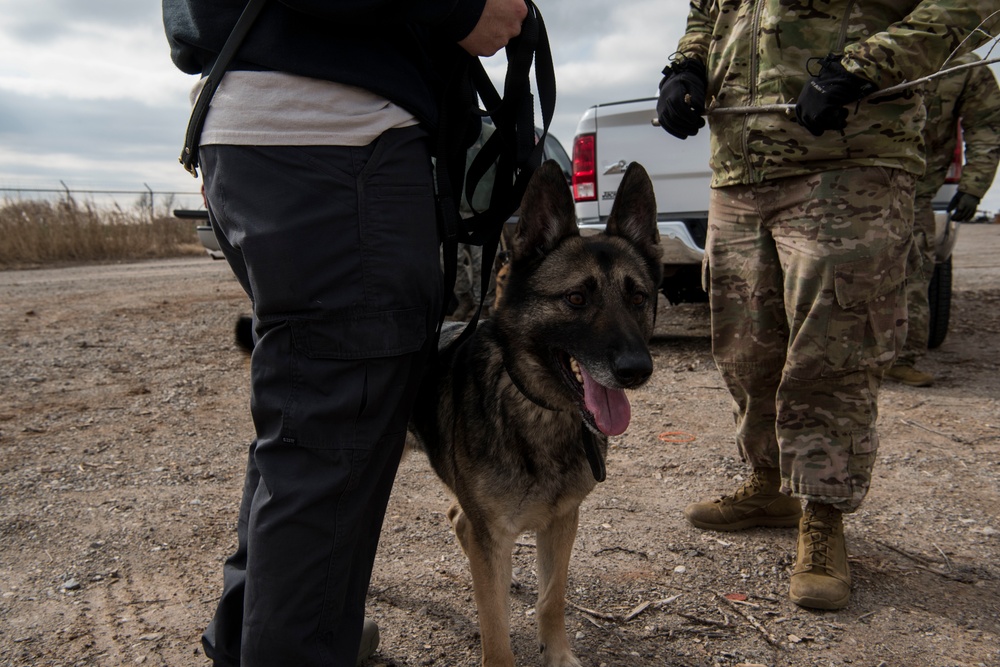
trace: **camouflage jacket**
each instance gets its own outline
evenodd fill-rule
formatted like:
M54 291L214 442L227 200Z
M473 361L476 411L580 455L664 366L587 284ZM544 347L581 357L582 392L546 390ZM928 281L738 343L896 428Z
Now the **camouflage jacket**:
M916 188L917 198L930 198L937 192L946 178L958 140L957 127L961 123L964 146L964 163L958 187L960 191L982 198L992 184L1000 156L1000 88L992 71L987 66L976 66L931 81L924 92L927 119L923 135L926 148L926 171ZM948 67L978 62L980 58L974 54L967 54L952 61Z
M686 30L677 47L680 56L700 59L708 67L708 108L793 104L809 77L810 60L842 52L842 64L848 71L874 82L881 89L936 72L954 50L970 50L980 44L966 39L995 10L996 0L692 0ZM761 182L770 179L856 166L896 167L920 176L924 170L921 132L926 114L919 93L909 93L874 102L863 101L851 109L845 132L828 131L818 138L796 123L793 114L770 113L736 114L709 113L713 187Z

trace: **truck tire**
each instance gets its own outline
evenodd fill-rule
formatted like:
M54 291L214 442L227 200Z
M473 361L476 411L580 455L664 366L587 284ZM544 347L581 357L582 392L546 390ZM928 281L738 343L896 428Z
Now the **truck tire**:
M699 303L708 302L708 295L701 286L701 267L696 265L676 267L665 267L665 276L661 284L660 290L672 306L682 303Z
M948 331L952 290L952 259L950 257L944 261L936 264L928 290L929 314L929 325L928 348L933 349L938 348L943 342Z

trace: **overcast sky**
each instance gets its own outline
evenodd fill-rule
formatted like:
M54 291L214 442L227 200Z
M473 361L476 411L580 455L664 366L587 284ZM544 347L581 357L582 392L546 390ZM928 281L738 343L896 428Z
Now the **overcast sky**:
M173 67L163 31L158 0L0 0L0 188L62 188L63 183L72 190L139 190L197 192L197 182L176 162L189 114L188 95L194 79ZM580 114L595 103L653 96L662 68L683 30L688 4L685 0L536 0L547 25L556 68L558 94L555 120L551 130L569 152ZM1000 184L996 185L983 201L983 209L1000 211ZM499 69L505 63L494 57L489 67Z

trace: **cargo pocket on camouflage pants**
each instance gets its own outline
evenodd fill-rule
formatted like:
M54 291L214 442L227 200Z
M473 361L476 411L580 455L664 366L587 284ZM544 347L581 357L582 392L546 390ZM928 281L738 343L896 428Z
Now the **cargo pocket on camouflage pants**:
M839 309L834 309L827 324L827 352L830 369L835 372L842 370L883 370L889 366L905 338L906 330L905 324L906 314L904 293L906 264L899 259L907 256L911 241L907 240L880 252L874 257L838 264L834 270L834 291Z

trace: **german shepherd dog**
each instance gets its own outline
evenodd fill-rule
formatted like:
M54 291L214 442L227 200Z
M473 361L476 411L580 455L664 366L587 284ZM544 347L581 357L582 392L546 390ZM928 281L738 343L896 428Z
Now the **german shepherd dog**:
M647 345L653 329L661 269L654 195L648 175L639 164L630 165L623 179L604 234L582 238L576 225L573 202L562 171L555 162L546 162L537 169L527 188L511 250L510 272L494 317L481 323L471 336L454 345L463 323L456 323L442 333L439 357L425 380L410 425L436 472L458 500L447 513L460 543L469 560L481 632L483 666L513 667L514 658L510 643L509 600L514 542L523 531L537 531L538 637L546 667L577 667L581 664L571 651L565 629L565 587L581 502L605 475L606 436L624 433L632 415L624 390L641 386L652 374L652 360Z

